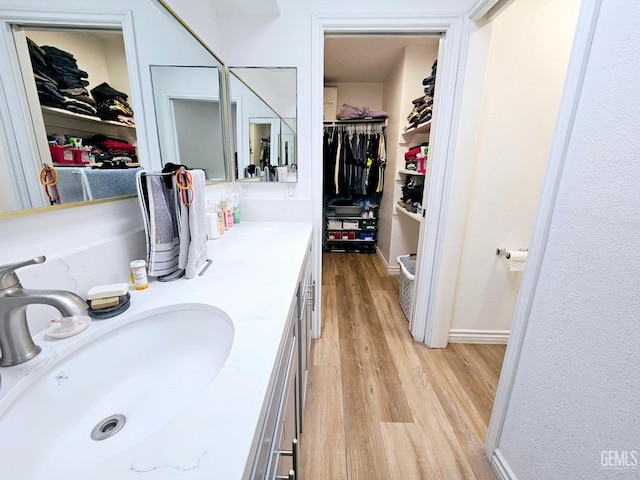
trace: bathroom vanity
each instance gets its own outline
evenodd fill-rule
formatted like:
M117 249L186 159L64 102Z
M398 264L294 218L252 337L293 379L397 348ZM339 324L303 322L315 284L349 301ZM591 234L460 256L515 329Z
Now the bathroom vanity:
M151 281L147 290L131 291L131 308L119 316L108 320L93 320L87 330L69 339L53 340L36 334L35 341L43 350L36 358L14 367L0 368L0 471L22 480L51 478L84 479L140 478L141 472L149 479L259 479L288 478L296 465L296 442L301 429L310 333L310 313L314 289L309 268L311 223L240 223L225 233L220 239L207 242L211 265L202 276L165 283ZM93 426L113 413L126 416L126 423L118 433L100 442L90 437Z

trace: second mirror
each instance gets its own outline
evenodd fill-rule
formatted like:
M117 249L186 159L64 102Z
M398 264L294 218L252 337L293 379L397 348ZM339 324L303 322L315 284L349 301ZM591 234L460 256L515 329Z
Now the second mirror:
M230 69L231 125L232 143L234 148L235 158L234 172L236 179L250 181L297 182L296 111L296 68L267 68L235 67Z

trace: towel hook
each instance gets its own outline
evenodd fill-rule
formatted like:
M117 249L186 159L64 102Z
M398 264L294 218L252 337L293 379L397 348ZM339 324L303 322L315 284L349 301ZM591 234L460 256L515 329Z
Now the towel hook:
M175 182L177 187L180 191L180 194L182 202L185 206L189 207L193 204L194 198L194 194L192 186L193 182L192 175L182 165L175 173Z

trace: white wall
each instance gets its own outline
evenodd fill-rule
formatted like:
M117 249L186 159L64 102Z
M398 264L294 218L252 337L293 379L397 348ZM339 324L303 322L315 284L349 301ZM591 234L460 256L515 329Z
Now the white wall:
M402 96L405 59L405 55L401 55L384 82L382 108L389 113L385 135L387 153L387 162L384 174L384 183L385 187L379 211L378 239L377 247L388 268L391 262L396 262L390 256L393 230L398 228L399 218L394 215L394 205L397 201L394 196L394 189L397 176L397 157L399 133L404 125L402 102Z
M640 457L639 363L638 359L640 304L638 286L640 282L640 217L637 212L640 201L640 164L637 159L640 148L640 92L638 88L640 40L640 4L632 0L602 1L575 122L569 135L569 143L539 278L533 301L506 419L499 443L499 450L518 479L637 479L639 466L602 466L602 450L608 463L608 451L635 451L636 462Z
M383 83L367 82L334 82L325 86L333 86L337 87L337 111L339 112L344 104L351 105L357 107L367 107L371 110L380 110L382 107L383 87Z
M122 36L117 36L114 38L105 39L103 43L105 51L106 63L108 74L108 83L117 90L126 94L130 97L131 91L130 81L126 63L121 60L126 57L124 43Z
M528 248L560 99L580 1L572 0L557 2L550 0L515 0L495 18L491 26L491 39L477 140L473 181L462 248L454 307L451 320L451 329L492 330L509 330L522 274L508 271L508 261L495 255L496 246L512 249Z

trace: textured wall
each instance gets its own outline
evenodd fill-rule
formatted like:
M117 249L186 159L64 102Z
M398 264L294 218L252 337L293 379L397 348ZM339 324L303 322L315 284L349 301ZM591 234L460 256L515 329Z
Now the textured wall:
M640 147L640 91L637 86L640 73L640 4L632 0L610 0L602 3L576 120L571 137L539 281L533 304L521 358L499 448L518 479L638 479L640 466L602 467L602 451L640 451L640 364L638 356L640 342L638 286L640 282L640 163L637 158Z

